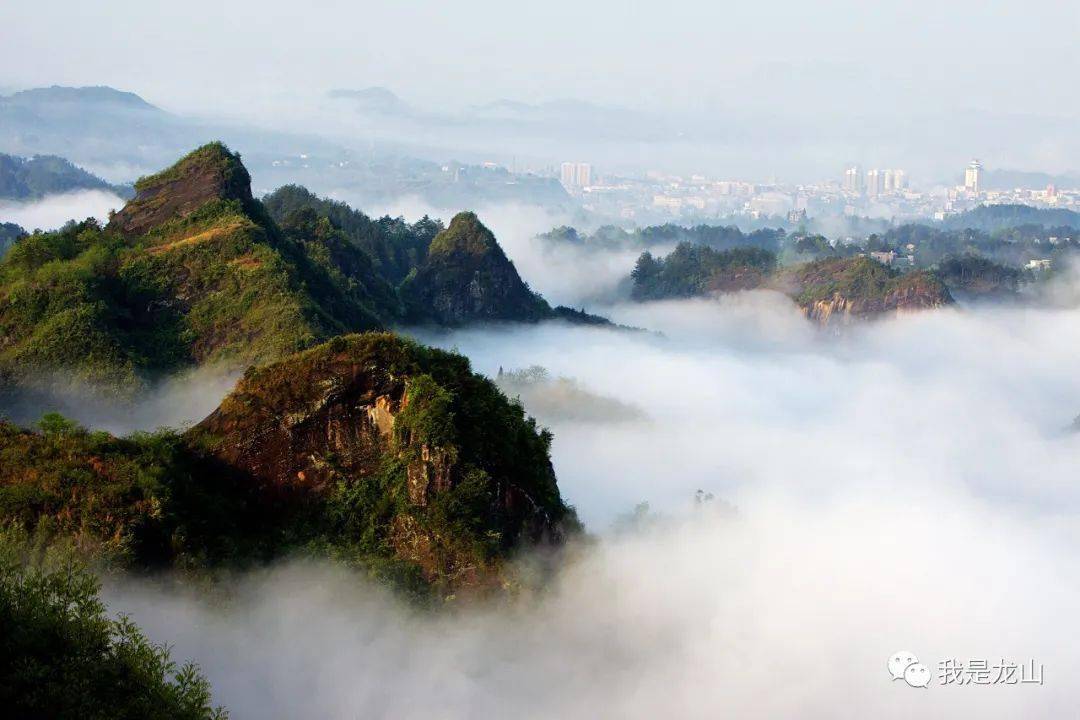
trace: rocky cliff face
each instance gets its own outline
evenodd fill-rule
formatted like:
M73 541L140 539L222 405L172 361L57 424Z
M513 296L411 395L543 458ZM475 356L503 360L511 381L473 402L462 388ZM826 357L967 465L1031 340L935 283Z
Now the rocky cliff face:
M867 257L820 260L780 271L774 279L773 286L792 297L809 318L823 325L845 324L855 319L868 319L884 315L929 309L952 304L953 299L944 284L931 273L923 271L901 275Z
M158 174L140 179L136 184L136 196L110 219L108 228L129 236L142 235L171 220L187 217L207 203L216 200L237 200L247 207L251 206L253 200L250 188L250 176L240 161L239 156L232 153L220 143L211 143L192 152L170 168Z
M431 320L444 325L462 325L470 322L503 320L532 322L552 316L550 305L528 288L491 233L472 212L455 215L449 226L435 237L429 248L427 258L414 275L406 279L401 290L414 320Z
M303 506L378 489L378 501L359 509L396 559L419 566L426 580L451 587L481 585L498 580L504 554L522 544L559 544L576 521L561 500L547 453L548 438L488 381L471 373L465 358L422 347L388 334L343 337L284 361L249 372L216 411L189 432L190 440L228 467L237 469L258 486L260 495Z
M511 588L518 580L508 559L522 548L557 548L579 525L561 498L548 454L550 437L487 380L472 373L465 357L427 348L388 333L343 336L282 361L249 371L214 413L183 434L164 432L121 438L87 432L56 416L47 416L36 433L0 421L0 524L13 523L74 544L98 559L141 568L179 567L201 570L244 565L298 553L344 560L422 598Z

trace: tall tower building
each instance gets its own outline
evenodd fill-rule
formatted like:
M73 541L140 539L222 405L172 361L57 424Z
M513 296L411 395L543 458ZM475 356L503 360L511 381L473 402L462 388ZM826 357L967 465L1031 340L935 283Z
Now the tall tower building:
M861 193L863 189L863 180L860 166L854 165L846 169L844 175L844 181L843 186L846 191L854 193Z
M576 165L572 162L562 162L560 169L560 180L562 185L568 190L574 187L576 183Z
M969 164L965 172L964 189L976 195L980 192L982 181L982 164L978 159L974 159Z
M871 197L875 197L879 195L883 192L884 178L884 174L877 169L873 169L867 172L866 181L867 194Z
M591 185L591 166L589 163L579 162L576 166L575 180L578 187L587 187Z
M892 171L893 181L893 191L898 192L903 191L906 186L906 174L904 170L899 169L895 169Z

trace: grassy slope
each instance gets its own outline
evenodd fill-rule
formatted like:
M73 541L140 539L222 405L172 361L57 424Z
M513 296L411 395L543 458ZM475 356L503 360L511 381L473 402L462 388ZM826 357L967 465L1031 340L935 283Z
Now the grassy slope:
M284 237L258 204L238 190L247 180L238 158L217 143L197 150L168 171L139 181L140 194L107 229L87 223L22 239L0 263L0 377L35 378L56 370L71 378L114 388L132 387L142 371L166 370L194 363L223 362L238 366L275 359L343 332L381 327L374 310L300 243ZM113 228L140 227L163 216L146 233L130 236ZM216 182L220 174L224 191L206 191L207 177Z

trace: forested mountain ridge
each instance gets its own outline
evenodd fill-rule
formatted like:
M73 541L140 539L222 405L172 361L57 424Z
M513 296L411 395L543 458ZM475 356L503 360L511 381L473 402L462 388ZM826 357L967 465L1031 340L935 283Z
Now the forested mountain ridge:
M418 597L500 591L516 581L507 559L521 546L558 546L579 527L573 511L562 501L548 454L551 437L487 379L472 373L467 359L381 332L339 337L277 363L250 370L210 416L186 433L165 430L123 438L84 430L57 416L45 416L36 432L0 421L0 520L40 534L39 542L72 544L85 557L135 570L174 569L200 571L248 566L296 553L341 560Z
M138 181L136 197L103 228L93 221L72 224L57 232L37 233L18 241L0 263L0 376L36 382L60 370L73 379L115 387L132 387L143 372L168 371L195 364L222 363L236 367L276 359L341 333L382 327L380 320L297 243L285 237L250 193L249 179L238 157L218 142L196 150L162 173Z
M755 248L740 248L719 252L706 247L682 243L666 257L656 258L647 251L640 256L632 273L631 297L638 301L707 296L743 290L764 289L777 290L789 296L809 318L825 325L854 318L869 318L888 313L939 307L953 303L953 297L940 277L928 271L915 271L903 274L865 256L833 257L782 267L777 266L775 254Z
M55 156L41 155L25 158L0 153L0 199L19 201L24 201L40 199L48 195L83 190L102 190L114 193L124 198L129 198L134 194L130 186L114 185L76 166L64 158Z
M168 169L137 181L135 197L103 227L91 220L19 239L0 262L0 381L47 383L59 372L67 379L113 388L134 388L147 373L161 373L195 365L212 364L235 368L276 360L343 333L384 328L407 320L448 324L496 319L528 322L557 317L573 322L603 322L599 318L552 308L527 288L488 230L490 248L465 278L455 251L428 254L428 245L438 246L441 224L427 219L410 226L398 220L373 222L350 208L326 202L297 187L284 190L267 199L280 224L251 193L249 176L238 155L217 142L195 150ZM470 310L453 315L443 310L452 305Z

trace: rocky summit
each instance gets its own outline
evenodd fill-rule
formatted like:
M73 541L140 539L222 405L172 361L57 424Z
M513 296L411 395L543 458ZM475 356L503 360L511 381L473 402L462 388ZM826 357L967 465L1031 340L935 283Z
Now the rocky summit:
M463 212L455 216L448 227L434 238L429 248L426 260L411 277L406 279L402 292L415 320L432 320L443 325L459 325L479 320L506 320L535 321L551 316L551 308L540 296L530 290L501 248L490 230L471 212Z
M249 371L212 414L182 435L168 431L122 439L83 430L57 416L44 419L39 433L0 422L0 503L5 521L20 523L81 547L85 552L129 566L210 570L304 553L340 558L417 595L501 591L517 584L509 559L522 548L556 548L579 527L573 510L563 503L548 454L551 438L461 356L428 348L386 332L343 336L282 361Z
M773 286L790 295L809 318L823 325L843 324L853 319L865 319L886 315L941 307L954 302L945 284L931 272L921 271L900 274L868 257L857 256L849 258L819 260L781 270L773 280Z

